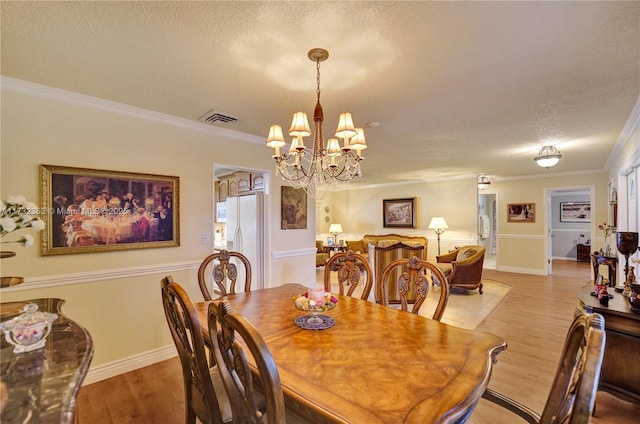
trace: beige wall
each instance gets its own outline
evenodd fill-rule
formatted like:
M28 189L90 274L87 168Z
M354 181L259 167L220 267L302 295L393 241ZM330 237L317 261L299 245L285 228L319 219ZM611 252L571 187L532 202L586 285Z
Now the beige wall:
M1 105L1 197L20 194L39 204L38 164L46 164L180 176L180 247L41 257L37 246L18 250L16 257L1 261L1 276L24 276L25 284L2 291L2 302L42 297L56 297L66 299L64 313L86 327L94 337L95 351L92 368L172 345L162 310L159 283L164 274L172 274L197 301L201 299L196 277L198 263L212 251L212 245L200 243L201 233L208 232L213 240L213 164L218 163L273 172L271 152L261 141L210 128L205 125L158 115L124 106L3 78ZM267 197L266 285L277 285L287 282L314 282L315 209L310 201L308 230L280 230L280 178L271 178Z
M449 227L441 237L441 251L445 252L457 246L477 243L477 192L476 177L463 179L405 184L363 189L352 189L335 193L319 204L318 210L323 211L325 205L330 207L330 221L341 223L345 232L340 238L356 239L365 234L385 234L394 232L409 235L421 235L429 238L428 259L434 262L437 251L437 239L435 233L427 228L432 216L444 216ZM595 222L606 220L607 208L607 174L602 172L584 174L494 181L486 192L496 193L498 202L498 236L497 269L508 271L546 275L546 253L545 190L551 190L595 187ZM417 229L402 229L384 228L382 222L382 200L390 198L417 198ZM536 223L508 223L506 217L507 203L536 203Z

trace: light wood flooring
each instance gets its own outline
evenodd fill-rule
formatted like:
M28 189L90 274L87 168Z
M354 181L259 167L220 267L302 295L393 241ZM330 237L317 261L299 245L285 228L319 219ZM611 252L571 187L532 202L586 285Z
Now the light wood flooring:
M567 261L554 261L553 276L545 277L485 270L484 276L512 286L511 290L502 304L479 325L477 330L493 333L508 341L508 349L499 355L489 386L537 411L541 411L554 375L566 332L572 320L576 301L576 295L582 286L590 283L590 264ZM78 397L79 424L184 423L184 417L182 379L179 360L175 358L81 388ZM469 422L476 424L510 424L517 422L514 417L485 401L481 401ZM624 416L613 417L604 403L597 411L597 416L607 415L591 421L595 424L612 423L618 424L635 423L640 415L640 407L628 404Z

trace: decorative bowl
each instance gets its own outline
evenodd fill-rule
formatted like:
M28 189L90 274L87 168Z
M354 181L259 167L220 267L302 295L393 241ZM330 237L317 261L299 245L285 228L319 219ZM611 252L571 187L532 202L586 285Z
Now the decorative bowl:
M22 314L8 321L0 323L0 330L4 331L6 341L15 346L13 353L19 353L29 352L44 347L46 341L46 337L50 332L52 323L57 319L57 314L46 312L39 312L37 304L29 303L24 306Z
M293 298L295 307L304 311L309 311L313 314L306 316L298 317L293 321L299 326L306 329L325 329L334 325L336 321L332 318L324 315L320 315L317 313L333 309L339 300L332 294L323 290L313 290L311 289L306 292Z

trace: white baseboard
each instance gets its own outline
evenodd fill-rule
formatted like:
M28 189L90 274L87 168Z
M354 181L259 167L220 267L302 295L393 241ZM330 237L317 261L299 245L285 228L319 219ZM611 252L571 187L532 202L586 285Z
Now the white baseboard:
M176 347L172 344L161 348L139 354L120 360L98 366L89 370L86 377L83 382L83 386L91 384L103 380L147 366L175 357L177 353Z

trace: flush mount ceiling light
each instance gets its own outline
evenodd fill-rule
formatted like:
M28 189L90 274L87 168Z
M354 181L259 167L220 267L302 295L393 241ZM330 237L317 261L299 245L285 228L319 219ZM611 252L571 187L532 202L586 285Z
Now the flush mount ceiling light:
M275 154L271 157L275 160L276 172L295 188L302 188L313 198L323 198L323 193L318 192L320 188L325 192L333 186L351 181L354 177L362 175L360 164L362 158L361 151L367 148L363 129L355 127L350 113L346 112L340 114L338 127L334 137L328 139L325 146L322 124L324 119L320 99L320 62L325 61L329 56L328 50L316 48L308 52L309 59L316 63L317 77L317 101L313 118L315 123L312 148L306 148L303 142L303 138L312 134L310 129L306 113L302 112L294 113L289 133L293 139L287 152L280 154L280 148L286 144L281 126L276 124L271 126L267 140L266 145L275 149ZM339 138L343 139L343 146L340 148Z
M482 175L478 177L477 186L479 190L485 190L491 183L491 182L486 176Z
M533 160L540 166L548 169L549 168L556 165L562 157L562 154L554 146L548 145L541 148L538 154Z

